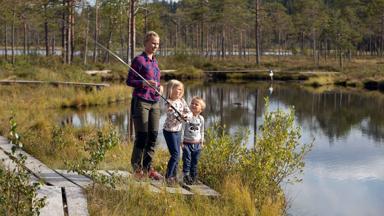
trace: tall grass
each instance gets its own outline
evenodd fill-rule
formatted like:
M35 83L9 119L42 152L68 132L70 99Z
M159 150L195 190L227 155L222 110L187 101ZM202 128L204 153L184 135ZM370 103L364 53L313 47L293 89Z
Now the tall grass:
M105 88L98 91L86 91L85 89L68 87L59 88L45 85L37 87L35 86L28 86L12 85L10 86L0 86L0 118L0 134L5 135L8 133L8 119L15 113L15 118L19 125L19 130L22 135L23 140L26 140L25 145L26 150L33 155L49 165L62 168L64 159L74 159L84 152L82 149L83 144L81 138L85 137L93 131L95 127L85 127L80 129L69 126L63 127L58 127L63 113L61 107L72 107L77 109L83 106L87 106L104 105L123 100L128 100L131 94L128 87L121 85L114 85L109 88Z

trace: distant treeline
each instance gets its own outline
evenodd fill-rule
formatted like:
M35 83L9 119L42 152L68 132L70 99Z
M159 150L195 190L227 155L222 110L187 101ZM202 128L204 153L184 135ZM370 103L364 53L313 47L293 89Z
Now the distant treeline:
M0 43L2 51L2 61L14 62L16 49L21 50L26 56L34 49L44 49L46 55L52 55L53 51L60 49L63 63L71 63L74 57L79 57L85 62L109 62L110 58L108 53L95 47L94 40L116 51L128 61L136 54L133 50L137 47L142 47L142 38L146 31L153 30L161 35L161 54L168 55L181 54L223 58L234 55L241 57L251 55L256 56L255 60L258 64L263 53L288 53L313 56L314 64L318 63L319 59L336 58L341 59L361 55L384 56L384 0L181 0L177 1L133 0L0 0Z

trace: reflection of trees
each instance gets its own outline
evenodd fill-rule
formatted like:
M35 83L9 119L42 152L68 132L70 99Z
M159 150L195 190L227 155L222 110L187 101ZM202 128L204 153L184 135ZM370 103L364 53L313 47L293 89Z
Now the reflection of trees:
M187 87L185 95L188 103L193 96L202 96L206 100L207 108L204 113L206 119L208 124L217 123L228 125L232 128L237 127L248 127L253 125L254 119L256 89L247 87L243 85L236 85L234 86L226 84L204 84L197 86ZM260 115L259 111L257 114Z
M318 94L314 94L308 91L305 91L297 87L295 88L290 87L288 92L286 87L280 86L277 90L279 93L275 95L275 98L285 103L294 105L297 112L298 121L302 123L304 121L311 121L312 116L315 116L319 126L328 137L332 139L341 137L347 135L350 131L352 127L361 127L363 120L367 118L371 120L367 122L365 128L366 128L365 133L377 139L381 139L384 135L384 115L381 115L382 110L383 98L380 99L351 92L344 92L340 90Z
M112 106L106 106L90 107L86 109L76 110L68 109L63 111L62 116L60 121L63 126L68 124L73 126L82 127L89 125L95 126L99 128L109 123L115 126L120 133L125 137L128 131L128 114L129 116L128 104L124 103L117 104L113 104ZM79 125L74 125L76 123Z
M363 133L379 141L384 139L384 116L382 113L384 102L384 95L374 95L337 90L320 93L314 93L303 89L296 85L279 85L275 84L271 102L277 102L277 104L294 105L298 122L302 125L307 124L312 131L322 130L331 140L348 135L352 128L360 128ZM185 98L188 104L193 96L201 96L206 100L207 108L203 114L208 124L217 123L228 125L227 130L234 128L248 127L252 131L264 111L264 97L270 94L268 92L269 83L263 83L253 82L246 84L196 83L192 85L186 84ZM119 130L123 135L127 135L128 128L129 104L114 104L111 106L105 106L90 108L83 110L66 110L62 115L64 119L59 120L73 125L73 118L76 116L81 125L91 124L101 126L108 122L112 122ZM255 116L255 109L257 112Z

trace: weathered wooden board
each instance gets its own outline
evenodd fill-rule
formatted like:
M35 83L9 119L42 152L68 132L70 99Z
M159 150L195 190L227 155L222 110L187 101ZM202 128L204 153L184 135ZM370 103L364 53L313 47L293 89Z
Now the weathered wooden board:
M175 193L179 194L188 195L193 195L193 192L191 192L185 189L180 186L171 187L167 186L165 182L163 181L157 181L153 180L152 182L151 180L151 184L156 187L162 191L166 191L164 192L175 194Z
M72 183L48 167L40 161L35 158L22 150L18 149L15 153L16 155L21 154L26 156L27 158L25 162L25 167L36 175L43 180L48 183L55 186L66 187L66 186L71 187L75 187L76 185ZM13 144L7 143L0 143L0 148L1 148L6 152L10 154L12 152L12 148Z
M90 75L103 74L108 74L112 71L110 70L86 70L85 73Z
M0 84L43 84L60 85L77 86L81 86L100 87L108 87L111 86L107 83L88 83L72 82L54 81L49 81L23 80L0 80Z
M15 169L16 167L16 163L6 154L4 152L1 148L0 151L0 161L4 167L5 168L10 171Z
M132 177L132 174L127 171L117 170L107 170L107 173L111 174L110 175L114 174L115 176L120 177L128 178Z
M15 162L6 154L0 148L0 162L6 170L13 171L17 167ZM40 181L34 175L30 174L29 176L31 183L34 183Z
M62 197L62 192L60 187L50 186L44 186L38 190L38 196L36 197L41 198L45 196L47 197L46 201L46 205L40 210L40 215L43 216L64 216L64 209Z
M108 171L102 170L98 170L98 173L102 175L104 175L110 177L111 176L110 173L106 172Z
M5 137L1 136L0 137L0 143L8 143L8 141Z
M124 185L120 185L116 187L116 190L129 190L131 186L129 186L131 185L135 187L139 187L147 190L154 193L160 193L161 191L157 188L150 184L150 182L146 181L139 181L135 180L132 178L133 179L129 179L128 183L129 185Z
M67 170L63 170L57 169L55 171L66 178L70 181L83 188L85 188L91 185L93 181L89 178L85 176L77 174L78 173L72 172L68 172Z
M89 214L87 208L87 198L80 187L66 187L65 190L66 197L68 210L68 216L88 216Z
M191 185L183 184L183 188L187 189L187 190L199 195L208 196L214 196L216 197L221 195L219 193L208 186L201 183L196 185Z

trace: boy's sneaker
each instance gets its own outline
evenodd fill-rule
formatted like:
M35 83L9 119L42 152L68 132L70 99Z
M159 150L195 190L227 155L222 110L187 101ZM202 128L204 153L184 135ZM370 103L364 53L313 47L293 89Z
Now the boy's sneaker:
M155 180L159 181L157 180L162 180L163 178L164 177L152 168L150 168L150 170L148 172L148 178L153 179L151 180Z
M198 185L202 183L198 180L198 178L197 177L191 177L191 185Z
M192 185L193 181L191 177L189 175L185 175L183 178L183 182L188 185Z

